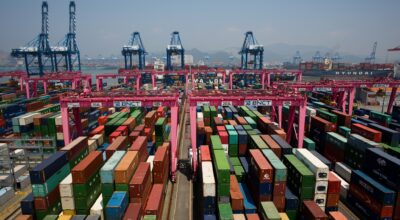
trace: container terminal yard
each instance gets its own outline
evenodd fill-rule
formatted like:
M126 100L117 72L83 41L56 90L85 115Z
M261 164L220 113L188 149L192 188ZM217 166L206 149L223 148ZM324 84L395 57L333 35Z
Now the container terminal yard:
M48 30L48 3L44 1L41 8L41 33L24 47L11 49L11 56L24 62L24 70L0 72L0 171L0 219L37 220L69 219L78 220L159 220L163 219L246 220L378 219L400 219L400 106L396 105L399 83L396 63L375 63L376 42L371 53L362 64L339 63L338 55L323 58L318 51L311 62L302 62L298 51L291 62L275 68L265 68L264 46L258 43L252 31L247 31L240 52L240 67L228 67L185 64L185 51L178 31L173 31L166 49L166 63L146 64L147 51L138 31L133 32L129 44L122 47L124 67L115 72L88 74L81 72L81 59L76 36L76 5L74 1L69 2L69 28L64 40L56 46L50 46ZM400 46L387 50L393 53L400 50ZM321 77L310 81L306 76Z

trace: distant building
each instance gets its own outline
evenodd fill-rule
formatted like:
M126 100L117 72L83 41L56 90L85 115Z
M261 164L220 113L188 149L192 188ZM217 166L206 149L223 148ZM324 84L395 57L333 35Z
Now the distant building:
M192 65L194 64L194 60L193 55L187 54L189 55L184 55L184 61L186 65ZM180 64L180 56L174 55L176 56L172 56L172 64L175 65Z

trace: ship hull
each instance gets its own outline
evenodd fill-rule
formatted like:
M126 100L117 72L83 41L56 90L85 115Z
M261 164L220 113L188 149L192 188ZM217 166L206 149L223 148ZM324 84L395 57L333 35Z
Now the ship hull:
M329 70L303 70L303 76L325 77L336 76L352 76L373 77L384 77L389 76L389 74L393 72L390 70L359 70L349 71Z

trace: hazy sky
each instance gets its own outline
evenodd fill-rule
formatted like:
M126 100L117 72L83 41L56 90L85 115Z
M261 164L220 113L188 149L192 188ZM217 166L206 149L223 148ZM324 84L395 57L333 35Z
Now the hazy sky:
M400 16L400 0L305 0L301 1L291 0L200 0L196 1L180 0L77 0L77 36L81 54L95 55L100 54L108 55L113 54L119 55L122 46L127 43L131 33L136 30L140 31L146 49L151 52L164 52L172 31L179 30L184 48L197 48L204 51L212 51L241 46L246 31L252 30L260 44L266 45L280 43L299 45L308 45L325 46L345 53L360 54L366 54L370 53L373 42L378 41L378 56L386 56L386 49L392 47L400 45L400 30L399 26ZM40 0L0 0L0 50L9 51L13 47L20 47L35 37L40 32ZM51 44L56 44L68 32L68 0L49 0L49 10L50 40Z

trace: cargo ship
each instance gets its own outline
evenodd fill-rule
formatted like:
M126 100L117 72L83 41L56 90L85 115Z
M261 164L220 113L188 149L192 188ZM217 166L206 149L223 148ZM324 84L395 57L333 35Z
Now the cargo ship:
M287 62L282 65L286 69L299 69L303 71L303 76L320 77L331 77L352 76L356 77L361 76L365 78L372 77L385 77L389 76L398 77L394 69L395 64L386 63L382 64L362 63L353 64L351 63L338 63L334 62L330 59L326 59L322 62L315 62L311 61L307 62L302 62L298 64Z

